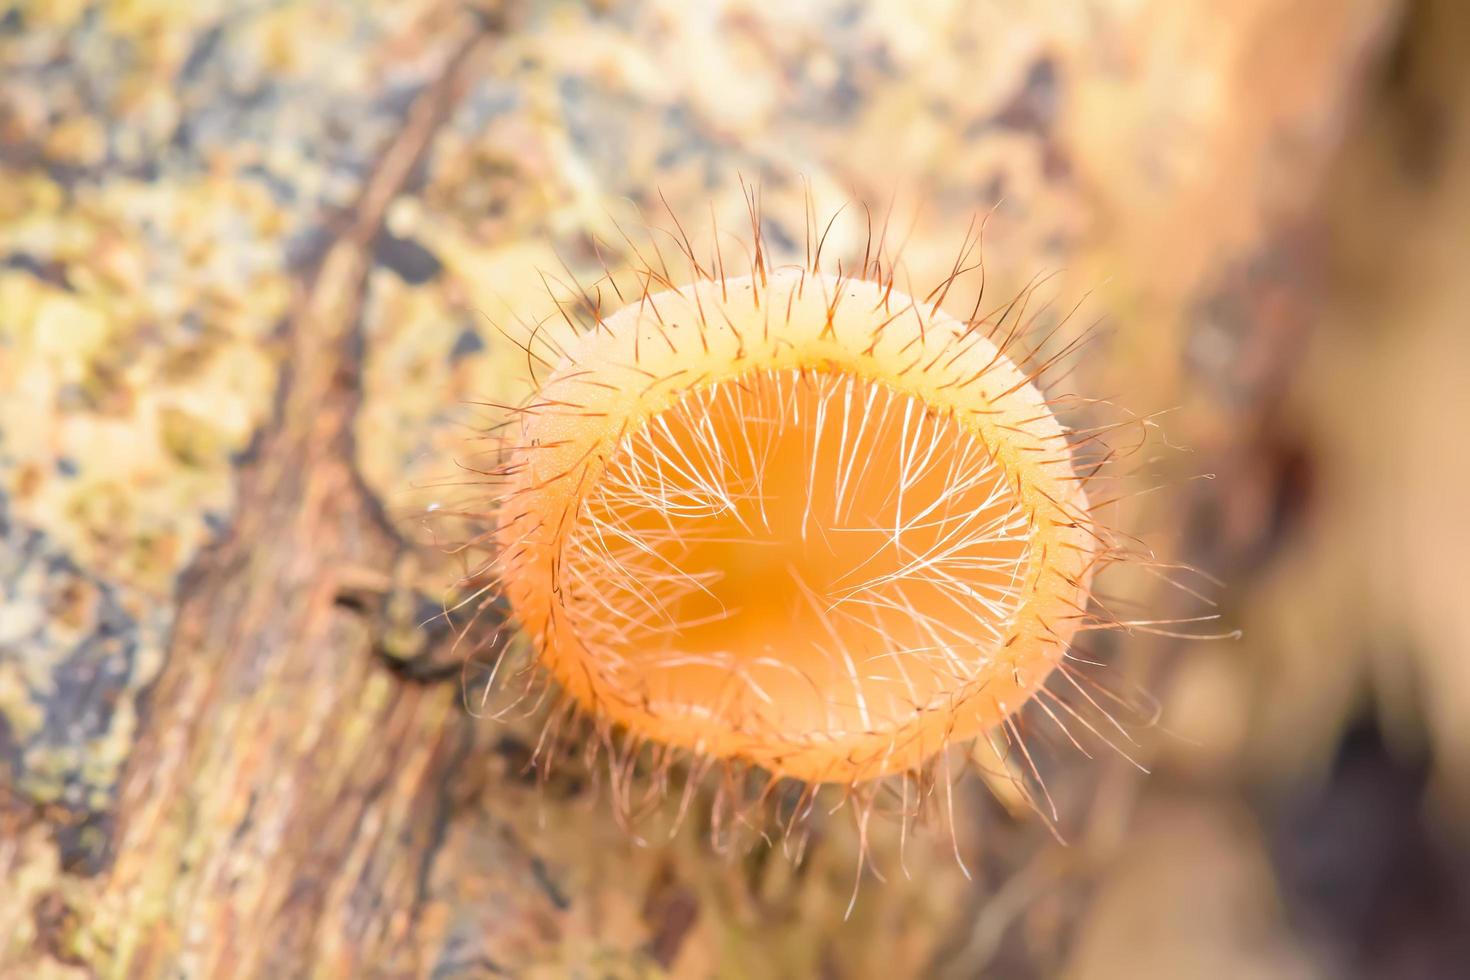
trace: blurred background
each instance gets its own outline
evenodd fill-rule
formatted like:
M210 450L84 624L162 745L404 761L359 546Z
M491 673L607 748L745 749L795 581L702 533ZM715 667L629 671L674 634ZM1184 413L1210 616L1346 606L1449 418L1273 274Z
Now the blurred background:
M1457 977L1470 973L1470 305L1470 10L1459 0L1156 0L553 3L37 0L0 8L0 976ZM972 215L990 213L984 253L997 296L1046 271L1107 327L1070 384L1163 420L1168 445L1139 468L1163 486L1128 512L1160 555L1216 575L1221 628L1244 638L1210 643L1131 635L1103 645L1119 690L1149 692L1160 720L1135 727L1146 775L1112 753L1047 755L1064 840L972 779L959 790L957 831L919 832L900 871L894 827L879 831L855 913L844 922L857 844L844 814L822 823L799 869L769 849L733 861L712 855L701 829L642 848L621 831L573 764L541 787L525 775L535 720L499 725L466 714L451 635L430 623L455 569L404 517L404 493L464 446L467 402L507 397L525 357L490 326L548 311L541 273L625 264L615 224L661 210L742 226L741 178L762 187L768 240L799 255L807 194L824 213L849 201L895 207L913 226L905 261L915 283L943 277Z

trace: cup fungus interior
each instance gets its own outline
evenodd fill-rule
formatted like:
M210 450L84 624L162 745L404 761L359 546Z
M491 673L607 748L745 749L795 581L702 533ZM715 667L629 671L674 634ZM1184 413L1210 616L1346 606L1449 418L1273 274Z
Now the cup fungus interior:
M856 781L920 765L946 744L1002 721L1040 685L1060 657L1085 607L1092 543L1085 531L1086 504L1060 428L1032 384L981 332L874 284L785 273L769 279L702 283L626 308L573 350L524 413L517 484L502 506L499 535L507 594L541 661L585 710L645 738L815 781Z

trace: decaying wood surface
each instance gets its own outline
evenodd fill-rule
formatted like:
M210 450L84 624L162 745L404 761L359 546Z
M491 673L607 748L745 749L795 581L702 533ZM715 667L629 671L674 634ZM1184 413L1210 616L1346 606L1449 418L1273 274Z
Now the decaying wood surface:
M966 881L941 840L914 845L912 880L898 874L886 836L874 848L888 883L871 882L846 923L854 841L844 823L823 829L801 869L770 853L731 862L711 855L696 825L672 843L637 848L574 773L538 788L523 773L534 726L495 724L467 713L446 630L413 629L447 582L398 514L396 490L454 448L454 407L504 382L508 355L480 318L513 314L533 274L605 227L609 201L668 197L686 213L739 206L738 175L760 176L778 228L805 189L877 199L896 186L925 205L910 255L917 279L946 266L967 214L1001 202L987 239L1002 282L1066 263L1074 287L1110 277L1097 302L1118 322L1118 362L1095 373L1138 394L1143 409L1183 404L1183 440L1245 481L1259 479L1237 427L1258 414L1303 329L1294 312L1311 247L1298 197L1327 161L1362 71L1390 19L1388 2L1188 4L1058 4L1007 12L879 3L855 16L826 4L791 23L737 3L708 24L682 8L482 7L421 0L377 17L305 3L179 18L144 4L85 12L22 5L1 45L20 82L0 103L0 395L0 531L0 874L0 976L910 975L999 965L1010 976L1056 968L1077 906L1060 883L1079 880L1113 832L1096 823L1070 852L974 793L959 841L978 871ZM1196 552L1243 563L1259 521L1245 515L1236 540L1205 536ZM1229 476L1185 503L1212 513L1255 499ZM46 101L72 98L47 72L56 65L91 81L53 117ZM121 66L88 62L108 38L141 54ZM138 457L134 437L166 449ZM1135 784L1109 775L1115 797Z

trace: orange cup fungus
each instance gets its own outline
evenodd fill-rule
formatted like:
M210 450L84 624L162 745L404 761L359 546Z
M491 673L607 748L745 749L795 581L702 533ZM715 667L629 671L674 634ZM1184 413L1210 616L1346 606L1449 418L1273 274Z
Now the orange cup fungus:
M769 268L758 247L752 276L701 275L692 284L639 295L567 344L533 398L516 408L497 476L493 571L536 660L581 713L636 740L811 783L851 784L921 769L948 745L1005 724L1043 685L1086 620L1092 572L1109 547L1093 516L1066 434L1030 371L1008 356L1018 319L957 318L895 289L892 276L831 276L809 266Z

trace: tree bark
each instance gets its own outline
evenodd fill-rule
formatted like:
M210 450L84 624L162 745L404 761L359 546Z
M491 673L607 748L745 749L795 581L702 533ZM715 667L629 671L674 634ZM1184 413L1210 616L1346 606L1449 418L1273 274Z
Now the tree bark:
M907 975L948 956L973 964L972 917L1012 869L1052 848L1040 827L986 827L981 836L1026 841L968 883L939 844L915 858L920 875L867 884L855 918L842 921L853 874L851 832L828 826L799 870L774 853L731 863L712 856L696 828L669 844L639 849L607 817L607 805L571 775L539 787L523 773L532 731L523 722L501 727L467 713L448 634L427 631L421 656L385 653L385 637L420 593L413 569L420 560L364 466L365 361L379 339L366 327L385 260L413 293L441 259L469 290L473 267L430 256L423 274L383 256L397 201L444 208L427 163L472 89L521 66L505 49L522 31L558 38L555 17L421 2L409 27L385 26L361 84L379 107L402 93L370 66L391 62L423 82L379 141L343 215L306 236L308 262L286 265L292 296L278 326L249 340L280 368L275 398L245 453L222 465L234 502L207 547L178 546L187 571L152 589L110 543L65 545L68 525L41 498L67 485L0 454L7 475L0 515L10 558L0 566L10 623L0 634L0 873L0 976L563 976L579 970L616 975ZM1104 301L1131 321L1125 337L1156 328L1172 361L1150 392L1175 401L1192 400L1179 327L1225 312L1255 364L1292 349L1303 328L1290 303L1264 306L1257 270L1279 257L1283 293L1300 298L1298 237L1262 188L1279 185L1278 166L1305 183L1324 163L1365 53L1385 22L1388 3L1327 4L1310 17L1264 1L1200 34L1165 17L1157 36L1078 40L1038 14L1036 57L967 77L989 116L946 118L948 131L975 130L981 163L957 158L937 188L918 170L904 174L942 213L945 187L974 188L980 166L1008 166L1043 188L1016 192L1036 234L1010 233L1010 264L1021 269L1076 256L1086 269L1122 267L1124 284ZM654 50L657 29L604 25L606 45L575 49L595 81L566 82L550 146L615 138L623 110L635 120L625 175L616 159L582 160L614 194L622 181L673 182L672 196L698 211L704 168L734 175L745 152L784 180L799 168L782 152L781 115L803 111L797 75L767 31L730 15L771 46L762 76L778 93L765 123L736 115L677 136L663 130L669 107L627 110L654 82L597 103L597 74ZM1122 135L1056 116L1056 102L1082 114L1156 102L1167 80L1119 78L1093 44L1117 43L1145 61L1179 42L1249 52L1259 37L1321 38L1268 104L1238 75L1224 115L1177 139L1179 152L1222 155L1216 175L1249 199L1250 222L1208 223L1219 189L1159 176L1157 215L1131 215L1149 163L1116 162L1119 150L1143 152L1148 126ZM143 194L153 166L28 132L17 100L0 159L7 173L61 189L60 215L86 214L113 179ZM306 19L262 41L229 19L187 34L186 51L166 47L148 89L188 97L191 74L234 45L300 45L293 32L340 29ZM10 267L50 301L113 273L105 255L37 256L16 241ZM874 127L823 126L846 110L834 85L804 153L862 184ZM1206 457L1230 458L1221 417L1239 423L1280 383L1263 373L1198 411L1194 434ZM486 122L531 175L509 209L535 208L545 169L537 110L511 123ZM193 156L179 187L209 173L205 117L184 115L169 152ZM697 116L722 100L667 64L682 109ZM854 96L862 106L913 85L914 101L939 98L915 80L875 82ZM1183 227L1193 236L1169 278L1147 266ZM1118 222L1064 241L1080 207ZM1273 136L1293 132L1306 147L1287 165L1273 158ZM875 53L827 42L860 77ZM1245 516L1239 540L1199 547L1239 555L1259 522ZM120 21L60 35L154 30ZM376 132L374 118L358 106L342 124ZM462 186L492 186L504 173L489 165ZM575 197L578 170L562 168L554 186ZM1143 356L1122 371L1133 381L1157 372ZM539 213L514 234L532 238L551 222ZM292 118L289 90L266 123ZM938 48L944 26L913 22ZM42 625L17 626L31 606L44 610ZM187 500L194 475L170 471ZM122 94L100 114L132 111ZM878 856L893 857L895 843L880 834ZM248 104L229 123L252 126ZM327 95L307 113L334 111ZM1119 12L1119 30L1142 25ZM682 170L679 154L705 155ZM567 27L569 49L586 38ZM975 61L946 51L947 65Z

